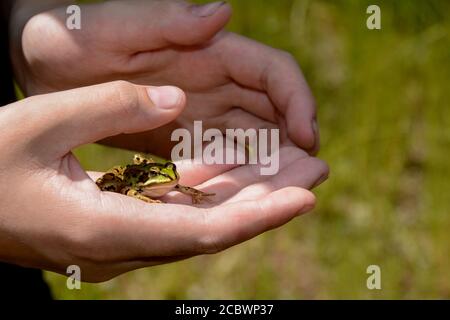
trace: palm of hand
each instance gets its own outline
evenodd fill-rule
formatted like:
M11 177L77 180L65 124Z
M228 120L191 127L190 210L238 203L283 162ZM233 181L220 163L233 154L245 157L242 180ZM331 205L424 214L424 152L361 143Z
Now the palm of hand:
M194 207L190 205L190 197L177 193L170 193L162 199L168 203L147 205L143 202L115 193L98 193L92 185L92 180L86 176L83 183L86 194L81 195L83 199L94 199L94 205L102 204L107 218L103 217L97 224L96 241L89 246L97 246L96 254L101 251L108 259L124 263L114 272L121 273L135 268L171 262L200 254L217 252L249 239L265 231L281 226L301 213L309 211L314 204L314 195L302 188L310 188L321 183L327 176L327 167L320 161L310 157L305 153L294 147L285 146L281 150L280 172L277 176L266 177L259 175L259 165L238 167L228 165L214 166L193 165L189 163L177 163L184 184L194 185L204 191L217 193L213 200ZM128 237L110 237L111 232L115 234L127 233ZM145 247L138 246L135 241L148 243ZM89 173L94 180L100 173ZM135 234L137 239L130 239L129 234ZM111 222L120 219L120 224ZM155 234L148 230L158 230ZM295 176L291 172L299 172ZM95 216L89 222L95 221Z

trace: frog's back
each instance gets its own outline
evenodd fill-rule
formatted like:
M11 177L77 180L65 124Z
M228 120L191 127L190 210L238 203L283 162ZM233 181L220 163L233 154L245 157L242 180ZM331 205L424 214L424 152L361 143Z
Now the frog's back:
M120 193L126 186L124 182L121 177L111 172L107 172L101 177L96 181L97 186L103 191L107 191Z
M148 180L150 175L151 175L151 171L149 170L150 164L141 164L137 165L135 164L131 164L126 166L124 171L123 172L123 178L122 176L123 181L126 186L135 186L140 183L142 183Z

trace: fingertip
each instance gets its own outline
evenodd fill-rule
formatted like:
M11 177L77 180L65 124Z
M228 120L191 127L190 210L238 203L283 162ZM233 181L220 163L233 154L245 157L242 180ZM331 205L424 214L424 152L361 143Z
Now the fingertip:
M232 7L228 2L224 1L225 2L223 6L221 8L221 14L223 19L227 22L229 21L233 13Z
M146 88L147 94L151 101L153 106L163 110L171 110L182 109L186 102L186 97L184 92L180 88L172 86L166 86L156 87L152 86Z
M330 173L330 169L327 163L321 159L315 158L317 169L318 172L320 172L320 176L319 177L315 183L312 188L314 188L318 186L324 182L329 178Z
M190 12L195 16L197 17L204 18L210 17L219 13L224 13L228 12L230 15L231 11L231 8L229 4L225 1L215 1L217 2L213 2L205 4L194 4L189 7Z
M302 201L303 206L305 206L314 207L316 203L316 198L314 194L310 191L306 189L297 187L289 187L287 188L292 189L291 194L292 197L302 198L298 200L300 202Z
M272 202L273 201L276 203L285 211L290 215L294 216L296 215L305 213L311 210L315 207L316 200L315 195L311 192L305 189L297 187L287 187L282 189L275 191L271 194L267 200Z
M169 33L168 38L177 43L183 45L193 45L205 42L214 37L218 32L222 30L229 21L232 14L232 8L226 1L219 1L203 5L191 5L186 8L187 14L180 17L179 21L184 21L181 25L182 31L181 33L174 29L166 31ZM186 33L186 26L190 26L188 31Z
M314 209L316 204L316 198L314 194L310 191L308 190L304 190L304 202L303 206L298 213L300 215L308 212Z
M286 111L287 129L289 136L295 143L310 154L316 150L318 151L319 143L319 128L317 120L317 106L313 94L305 82L302 90L292 97L292 99L288 106Z
M313 151L316 147L316 136L313 128L311 124L307 121L302 120L300 125L294 121L288 122L287 127L289 137L300 147L305 150L310 154L312 149Z

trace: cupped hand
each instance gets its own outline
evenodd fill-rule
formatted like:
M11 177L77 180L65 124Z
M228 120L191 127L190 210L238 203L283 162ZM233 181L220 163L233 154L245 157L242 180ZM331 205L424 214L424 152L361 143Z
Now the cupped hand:
M223 30L231 15L231 7L222 1L203 6L194 5L181 1L151 1L133 0L128 1L109 1L105 3L81 6L81 30L68 30L66 26L66 7L61 7L35 15L27 22L30 10L18 10L13 20L12 55L15 61L15 71L20 84L28 95L62 90L114 80L127 80L138 84L149 85L171 84L182 88L187 94L187 107L180 116L169 124L155 130L137 135L117 137L103 141L112 145L167 155L172 145L157 143L161 140L168 141L173 128L182 127L192 129L193 120L203 120L203 128L244 128L275 128L280 121L285 121L289 138L302 148L314 155L319 147L319 134L316 121L314 100L309 88L295 60L287 53Z
M174 87L144 87L122 81L28 98L0 109L0 149L2 153L0 160L0 192L1 196L0 217L0 260L21 265L46 269L65 274L68 265L80 265L82 281L103 281L133 269L170 262L205 253L214 253L249 239L261 233L282 225L298 215L312 209L315 202L314 195L302 187L309 188L323 181L328 171L324 164L292 146L283 147L280 153L280 174L270 177L259 176L258 166L195 166L180 164L183 183L217 193L213 203L202 207L187 205L187 198L171 193L164 199L172 204L149 204L121 194L101 192L70 151L74 148L112 135L150 130L173 120L184 109L185 97L182 91Z

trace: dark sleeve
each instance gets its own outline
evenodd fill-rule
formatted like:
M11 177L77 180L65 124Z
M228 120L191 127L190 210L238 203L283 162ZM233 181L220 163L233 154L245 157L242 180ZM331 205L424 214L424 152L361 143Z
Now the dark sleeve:
M51 294L49 288L43 279L41 270L22 267L0 262L0 297L4 297L8 299L26 298L39 299L51 299ZM0 2L0 107L16 100L13 82L13 77L9 54L9 42L8 38L9 32L8 28L10 8L8 4L12 1L2 0ZM1 128L0 129L0 139L1 137Z
M12 1L7 0L5 1L1 0L0 3L0 107L15 101L15 95L13 83L13 78L9 55L9 36L8 38L9 30L9 18L11 9L11 5Z

